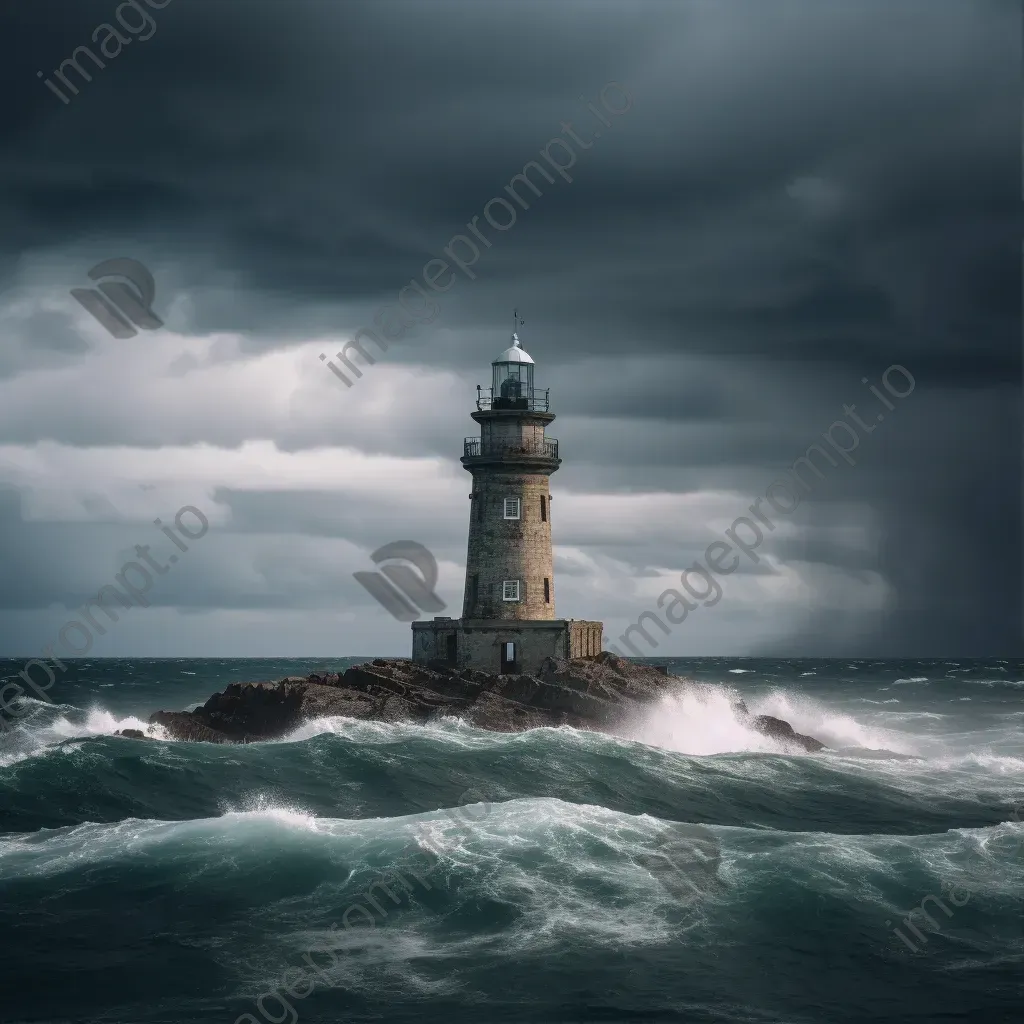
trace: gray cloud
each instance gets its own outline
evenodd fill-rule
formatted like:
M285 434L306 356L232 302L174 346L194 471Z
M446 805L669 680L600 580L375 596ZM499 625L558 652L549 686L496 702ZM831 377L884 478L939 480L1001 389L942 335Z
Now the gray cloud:
M809 589L769 610L748 606L745 589L706 612L719 650L823 654L1012 654L1021 646L1018 14L1009 3L903 2L897 18L888 4L625 2L323 2L171 3L154 13L153 37L132 42L65 107L35 76L56 68L117 6L104 0L39 0L0 17L16 47L0 72L12 103L0 131L7 156L0 170L0 505L0 569L7 586L0 649L17 653L61 601L71 605L109 578L108 564L146 535L153 517L203 497L223 515L194 563L166 582L165 610L204 609L236 654L267 644L268 615L281 650L368 642L399 652L407 639L350 581L358 559L393 538L411 536L435 549L457 604L469 481L457 463L475 389L507 337L506 315L518 304L528 318L523 338L553 399L564 463L554 482L560 614L631 619L646 605L629 587L690 564L737 501L750 502L854 401L862 411L878 404L862 383L898 361L914 372L918 388L792 518L793 533L772 543L779 572L794 571ZM439 299L438 319L411 329L347 390L320 364L408 283L560 129L563 120L590 143L564 181L556 176L473 268ZM163 330L115 343L69 297L97 261L125 254L153 270ZM612 79L629 89L634 105L605 130L587 106ZM889 595L883 615L854 609L859 574L884 579ZM211 631L179 615L180 653L203 650ZM402 475L430 463L439 482L424 516L419 492L430 475ZM677 630L679 654L706 641Z

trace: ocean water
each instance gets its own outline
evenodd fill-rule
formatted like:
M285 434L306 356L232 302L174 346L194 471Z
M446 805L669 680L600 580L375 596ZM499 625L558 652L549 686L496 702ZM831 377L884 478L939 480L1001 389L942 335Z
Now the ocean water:
M114 737L116 728L143 728L152 710L192 707L233 680L273 679L365 661L133 660L73 661L51 690L53 704L29 700L0 742L0 1018L6 1024L286 1021L505 1022L1018 1022L1024 1014L1024 662L672 659L669 671L705 684L654 709L621 738L563 728L501 736L450 721L424 728L329 719L307 724L282 741L225 746ZM786 754L736 720L730 703L736 696L828 744L821 754ZM0 661L0 677L13 680L22 663Z

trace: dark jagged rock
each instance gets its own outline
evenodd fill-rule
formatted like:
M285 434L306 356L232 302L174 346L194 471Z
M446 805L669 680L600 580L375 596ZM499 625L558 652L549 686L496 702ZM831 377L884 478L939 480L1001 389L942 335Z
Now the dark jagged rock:
M809 752L817 752L824 748L824 744L814 738L795 732L787 721L765 715L752 716L744 700L737 700L731 704L738 719L745 725L762 734L791 745L797 745Z
M801 746L808 752L817 752L824 748L824 744L811 737L795 732L790 724L783 720L770 716L763 715L754 717L750 723L751 727L762 734L785 742L794 743Z
M140 730L131 728L126 729L117 731L112 735L128 738L139 739L146 739L150 738L145 733Z
M686 682L666 675L664 667L639 665L605 651L595 657L569 660L547 659L536 675L498 675L436 663L426 666L404 659L379 659L348 669L345 673L286 678L276 683L233 683L192 712L155 712L149 722L162 726L173 739L218 742L246 742L283 737L303 722L330 715L376 721L425 723L444 716L458 716L476 727L503 732L516 732L538 727L568 725L578 728L614 732L644 712L644 708ZM733 707L752 729L804 750L820 750L823 744L794 732L787 722L767 716L752 716L741 701Z

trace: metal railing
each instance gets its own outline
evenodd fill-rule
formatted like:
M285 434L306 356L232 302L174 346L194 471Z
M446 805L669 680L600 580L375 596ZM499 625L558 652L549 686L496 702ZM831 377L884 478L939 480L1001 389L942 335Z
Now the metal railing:
M549 412L549 388L543 391L532 389L513 397L493 397L493 388L483 388L478 385L477 409L481 411L506 409L536 412Z
M464 457L515 455L522 455L558 459L558 441L550 437L537 440L527 440L521 439L516 442L490 438L485 444L480 437L467 437L464 441Z

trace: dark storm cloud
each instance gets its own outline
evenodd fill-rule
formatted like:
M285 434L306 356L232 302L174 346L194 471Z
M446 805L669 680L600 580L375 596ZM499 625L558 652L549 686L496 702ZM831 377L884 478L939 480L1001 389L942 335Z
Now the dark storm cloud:
M787 556L858 569L865 557L817 534L830 502L863 503L883 522L876 558L899 597L861 653L932 653L939 639L952 651L1017 649L1021 631L1019 509L1020 244L1019 17L1013 3L823 3L323 2L316 0L174 0L152 14L157 31L128 45L65 106L39 81L114 14L116 2L37 0L0 11L1 38L15 40L0 71L9 104L0 134L0 268L7 299L24 294L25 276L53 291L50 310L5 313L0 379L86 358L89 348L62 313L93 262L122 253L145 261L157 276L157 309L175 332L243 332L242 355L362 327L556 134L565 119L586 139L600 126L586 106L611 79L629 88L634 105L579 157L569 183L556 177L479 260L476 281L460 275L433 324L414 327L336 401L358 411L382 366L425 364L460 373L465 388L381 417L370 410L341 435L331 417L262 422L253 410L214 418L208 406L174 422L138 413L127 398L95 410L73 396L4 426L0 441L24 443L48 437L73 445L241 444L249 436L271 436L286 452L345 442L372 454L457 456L475 384L508 336L503 317L517 302L527 313L526 343L554 400L565 462L554 486L601 493L730 488L754 498L852 403L874 403L861 382L899 361L915 373L918 389L861 449L858 466L836 476L795 515L807 538L778 548ZM357 508L335 509L335 496L235 494L230 498L239 531L282 521L301 535L328 529L372 550L379 542ZM786 645L831 654L833 630L825 615ZM454 527L437 530L436 543L455 543L465 526L458 508ZM183 354L171 374L185 380L200 364ZM10 549L21 579L37 562ZM642 522L626 546L644 548ZM652 564L674 557L652 544Z
M558 325L560 351L612 349L616 333L583 326L597 287L616 285L602 307L609 327L644 324L635 344L656 351L692 327L691 347L757 352L769 333L796 357L840 358L820 332L860 326L864 344L901 326L894 318L894 281L872 280L871 256L896 244L928 246L937 228L954 252L957 233L977 226L979 184L989 217L1015 221L1013 181L997 173L1000 160L1016 159L1005 127L1015 100L1002 90L1012 52L996 36L1001 12L918 5L919 17L880 19L881 6L827 15L808 6L742 17L730 5L430 4L223 3L198 7L176 1L161 12L155 37L127 48L66 109L34 79L35 67L51 67L110 13L106 3L31 7L27 53L5 69L36 115L7 129L22 155L5 175L19 249L100 229L140 239L140 220L180 263L191 255L237 268L249 290L276 293L284 320L310 299L389 299L558 129L559 120L598 124L578 98L614 78L638 82L644 99L582 157L575 182L552 185L486 258L504 288L534 276L536 321ZM819 171L850 194L850 209L799 231L787 183ZM463 281L447 300L446 322L492 324L493 284L481 263L482 287ZM238 310L199 311L200 326L239 326L246 302ZM905 267L925 268L921 248L903 253ZM42 21L66 26L51 35Z

